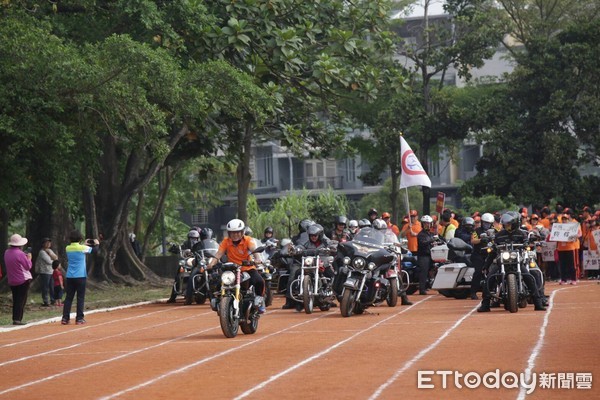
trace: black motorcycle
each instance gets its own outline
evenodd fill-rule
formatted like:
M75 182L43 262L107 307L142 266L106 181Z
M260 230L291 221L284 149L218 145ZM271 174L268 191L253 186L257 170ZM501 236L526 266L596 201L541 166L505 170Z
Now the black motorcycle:
M496 256L495 262L499 268L498 272L490 275L487 278L488 289L492 295L492 301L503 304L505 309L512 313L517 312L519 308L524 308L528 305L528 300L533 297L533 289L528 287L524 280L524 275L530 275L531 282L535 280L528 271L527 259L530 245L526 243L514 243L510 242L498 244L500 243L488 243L488 250L491 254L495 250Z
M338 244L338 260L342 260L338 270L339 278L344 279L341 297L340 311L343 317L348 317L354 314L362 314L367 308L385 302L392 307L397 304L399 288L396 269L397 255L388 247L383 233L374 229L362 229L351 241Z
M186 291L186 287L189 282L190 275L193 268L194 256L191 250L187 249L182 249L180 244L171 243L169 252L178 256L178 262L176 276L172 288L169 302L174 302L177 296L184 296Z
M194 275L192 280L193 290L193 295L194 299L197 304L204 304L206 300L215 297L215 292L219 291L220 282L219 281L218 268L214 268L210 272L207 268L209 260L214 257L218 250L219 244L215 241L211 239L202 240L202 245L194 248L192 252L194 257L193 266L194 268L198 268L198 273Z
M301 246L297 246L294 250L294 255L300 259L300 267L298 275L291 284L291 295L293 299L302 304L306 314L311 314L315 306L322 311L328 311L335 297L332 288L333 278L325 275L326 268L331 268L331 263L330 256L336 252L337 242L332 242L329 247L314 249L306 249Z

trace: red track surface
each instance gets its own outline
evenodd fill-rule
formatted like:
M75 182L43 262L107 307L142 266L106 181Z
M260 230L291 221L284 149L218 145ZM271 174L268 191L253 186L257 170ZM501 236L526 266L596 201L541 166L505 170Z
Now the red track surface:
M474 312L478 301L446 299L440 295L410 296L416 305L370 308L366 314L342 318L338 308L309 315L279 309L283 300L279 298L261 319L257 334L227 339L222 335L217 316L207 305L157 304L87 315L88 324L63 326L56 322L0 333L0 399L87 399L106 398L231 399L235 398L288 399L438 399L525 399L525 390L501 388L457 388L452 374L443 389L442 371L477 372L480 376L498 370L499 378L508 373L524 373L529 367L537 376L537 384L529 399L600 399L600 351L597 344L597 330L600 325L600 286L596 281L565 287L550 282L545 290L552 298L547 312L534 312L531 305L515 314L500 309L484 314ZM572 382L574 389L563 388L545 389L538 387L542 372L551 374L574 373L572 379L559 379L562 384ZM424 384L434 385L434 389L418 388L418 371L435 371ZM591 389L577 389L576 377L586 377L592 376Z

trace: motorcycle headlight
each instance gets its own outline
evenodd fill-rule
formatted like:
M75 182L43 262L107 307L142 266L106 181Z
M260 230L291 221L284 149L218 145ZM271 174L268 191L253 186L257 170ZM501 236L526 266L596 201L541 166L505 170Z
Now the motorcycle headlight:
M510 252L502 252L502 259L505 260L509 260L510 258Z
M306 257L304 260L304 265L309 266L313 265L314 258L312 257Z
M358 257L353 260L353 266L358 269L362 269L364 268L366 264L366 260L365 259L361 257Z
M343 258L343 262L345 265L349 265L351 261L351 258L349 257L345 257Z
M194 259L195 258L189 258L185 260L186 265L191 268L193 267Z
M368 269L372 271L376 267L375 263L371 262L368 265Z
M529 267L532 268L536 268L537 266L535 262L533 261L532 260L529 264Z
M224 271L221 276L221 281L223 285L230 285L234 283L235 281L235 274L231 271Z
M510 255L510 259L512 260L516 260L518 256L517 252L511 252Z

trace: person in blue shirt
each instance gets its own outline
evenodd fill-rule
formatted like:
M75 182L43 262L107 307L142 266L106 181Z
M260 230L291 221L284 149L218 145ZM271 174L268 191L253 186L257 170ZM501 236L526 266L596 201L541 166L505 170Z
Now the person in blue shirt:
M86 240L86 244L82 244L83 238L82 234L77 229L70 233L69 239L70 243L66 248L67 260L68 260L66 278L66 297L63 306L63 316L61 322L64 325L69 324L71 308L75 294L77 294L76 319L76 324L80 325L86 323L83 312L84 308L87 275L86 260L86 255L95 250L99 244L98 239L90 239Z

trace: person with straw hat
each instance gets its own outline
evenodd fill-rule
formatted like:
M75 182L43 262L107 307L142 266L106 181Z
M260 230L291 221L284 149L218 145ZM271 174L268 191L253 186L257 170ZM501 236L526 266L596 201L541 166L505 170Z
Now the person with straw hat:
M26 325L22 320L32 277L31 271L32 267L31 253L27 253L23 252L22 248L28 241L27 239L18 234L14 234L10 237L9 246L4 255L4 259L7 275L7 280L12 292L13 302L12 312L13 314L13 325Z

